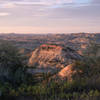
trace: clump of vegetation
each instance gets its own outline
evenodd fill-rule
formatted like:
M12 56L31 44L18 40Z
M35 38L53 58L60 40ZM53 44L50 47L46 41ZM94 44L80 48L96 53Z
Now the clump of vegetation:
M22 60L23 60L22 56L18 53L18 49L10 43L5 41L2 41L0 44L0 84L3 85L7 83L8 84L13 85L11 86L16 87L23 83L28 83L28 81L30 82L29 80L32 76L26 73L26 70L27 66L25 65L23 65Z

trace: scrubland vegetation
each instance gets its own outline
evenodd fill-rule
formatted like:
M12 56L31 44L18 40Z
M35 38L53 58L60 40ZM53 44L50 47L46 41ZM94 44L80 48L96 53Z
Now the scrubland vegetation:
M0 46L0 100L6 100L10 99L11 100L22 100L19 98L29 98L26 100L99 100L100 98L100 58L99 54L96 53L99 52L100 47L96 44L89 47L84 54L84 60L82 61L77 61L75 62L77 73L73 76L73 80L71 81L55 81L53 80L49 81L49 75L43 75L43 79L45 80L38 80L38 77L40 76L33 76L27 73L27 71L26 71L28 66L23 64L22 61L22 56L18 53L17 48L9 44L7 46L6 43L1 43ZM81 70L81 73L79 72L80 73L77 72Z

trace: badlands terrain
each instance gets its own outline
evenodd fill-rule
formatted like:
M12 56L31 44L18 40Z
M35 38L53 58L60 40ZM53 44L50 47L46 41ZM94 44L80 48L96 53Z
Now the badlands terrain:
M50 97L50 100L99 100L100 96L100 88L99 83L100 85L100 33L83 33L61 34L18 34L12 33L10 34L0 34L0 100L9 100L7 99L16 100L48 100L48 97Z
M94 42L100 43L100 33L80 33L64 34L17 34L13 33L9 34L2 34L1 32L0 36L0 40L4 40L9 41L15 45L19 48L20 48L20 52L22 53L26 53L27 54L29 52L34 50L38 47L43 44L49 44L47 43L52 44L52 43L54 44L58 44L63 45L69 47L70 47L75 50L81 54L82 54L82 51L88 46L91 41L96 41Z

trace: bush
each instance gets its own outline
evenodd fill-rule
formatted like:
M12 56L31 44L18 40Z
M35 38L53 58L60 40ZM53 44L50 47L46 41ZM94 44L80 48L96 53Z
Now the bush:
M31 81L32 77L32 76L27 74L26 71L26 67L27 66L23 65L22 60L22 56L18 53L18 49L10 43L8 42L6 42L4 41L0 43L0 82L1 84L8 83L13 84L11 85L15 87L18 86L23 83L28 83L28 81L30 78ZM30 76L30 77L28 80L28 76Z

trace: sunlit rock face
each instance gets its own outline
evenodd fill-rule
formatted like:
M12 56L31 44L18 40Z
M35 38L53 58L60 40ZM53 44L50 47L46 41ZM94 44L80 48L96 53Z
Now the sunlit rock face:
M71 64L67 66L60 71L57 75L58 77L62 79L66 79L66 77L69 81L70 80L72 79L72 75L77 72L74 70L73 69L74 65L72 64Z
M59 71L59 72L50 78L53 80L60 81L58 80L62 81L60 80L66 80L71 81L72 80L72 76L76 73L78 72L74 69L75 65L73 64L69 64L71 65L68 65L64 68Z
M60 45L52 44L46 44L42 45L38 48L34 50L36 51L33 51L31 58L30 57L28 65L32 67L41 68L63 68L68 65L72 63L76 60L79 60L83 58L79 55L79 54L74 51L76 50L71 49L71 48Z
M80 76L83 72L81 69L77 69L78 66L74 63L66 66L57 73L51 77L51 80L62 81L60 80L67 81L65 80L70 81L71 81L76 78L79 78Z

